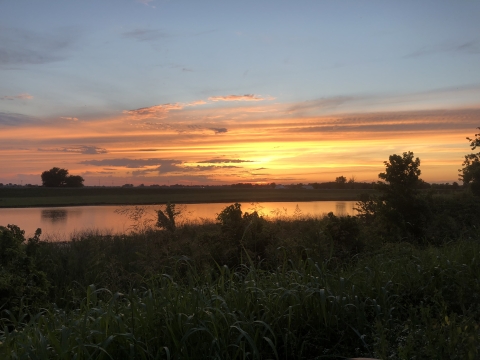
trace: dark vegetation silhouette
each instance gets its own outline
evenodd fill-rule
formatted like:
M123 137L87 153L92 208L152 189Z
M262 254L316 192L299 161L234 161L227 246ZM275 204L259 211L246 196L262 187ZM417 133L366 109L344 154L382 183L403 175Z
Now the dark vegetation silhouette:
M344 188L346 183L347 183L347 181L346 177L342 176L338 177L336 177L335 182L337 185L337 187L342 189Z
M84 180L82 176L76 175L69 175L67 169L62 169L57 167L53 167L53 168L47 171L42 172L41 177L42 181L42 185L46 187L82 187L85 185L83 184Z
M177 216L181 214L181 211L177 208L176 204L173 204L169 202L165 205L165 210L157 210L157 221L156 226L166 230L173 233L176 229L176 220Z
M413 152L405 152L401 155L394 154L390 156L388 161L384 162L386 170L378 175L379 180L376 187L381 191L381 195L362 195L360 200L357 204L356 209L360 218L373 229L382 229L383 234L376 234L381 236L396 237L397 241L408 238L417 239L423 237L430 217L430 209L427 202L427 198L423 195L419 195L418 189L423 182L419 177L421 173L419 157L415 158Z
M463 168L459 170L460 174L459 179L465 184L470 184L471 189L473 194L480 197L480 152L465 155L464 163L462 164ZM478 147L480 147L480 133L476 133L474 138L466 138L470 143L471 150L474 150ZM478 129L480 130L480 126Z

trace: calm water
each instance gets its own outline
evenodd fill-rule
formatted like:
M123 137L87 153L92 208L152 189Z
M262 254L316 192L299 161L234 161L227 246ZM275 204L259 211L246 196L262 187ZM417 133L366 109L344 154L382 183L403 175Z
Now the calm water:
M137 224L153 225L157 219L155 210L164 208L160 205L148 205L139 207L142 211L137 222L131 218L134 213L135 206L98 206L39 208L0 209L0 225L14 224L25 230L27 236L31 236L38 227L42 229L42 239L63 240L70 238L72 234L87 230L98 230L111 233L128 232ZM256 211L268 218L301 216L305 215L312 216L321 216L329 212L339 215L353 215L355 201L316 201L314 202L278 202L242 203L242 210L247 212ZM183 211L179 222L191 221L214 220L217 214L232 203L208 203L206 204L192 204L180 205Z

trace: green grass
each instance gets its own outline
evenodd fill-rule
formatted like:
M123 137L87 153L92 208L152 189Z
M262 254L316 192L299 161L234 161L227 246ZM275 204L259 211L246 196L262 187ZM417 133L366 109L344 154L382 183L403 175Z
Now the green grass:
M179 203L244 202L277 201L307 201L336 200L340 201L357 200L360 193L369 192L365 190L355 189L310 190L302 189L288 189L278 190L267 188L259 188L247 189L226 187L212 188L148 188L114 188L104 187L66 188L14 188L0 187L0 207L28 207L51 206L100 205L139 204L163 204L168 202Z
M477 359L479 354L480 284L480 244L476 241L462 241L440 248L419 249L407 244L388 246L347 266L331 268L327 262L316 262L311 258L295 261L283 259L275 269L266 270L247 259L246 264L233 268L218 264L208 272L201 271L186 257L177 259L175 268L150 278L143 286L124 293L88 286L82 296L62 308L52 305L35 314L4 312L2 321L5 326L0 335L0 354L3 358L84 359L96 358L105 359L303 359L322 358L337 359L354 356L369 356L386 359Z

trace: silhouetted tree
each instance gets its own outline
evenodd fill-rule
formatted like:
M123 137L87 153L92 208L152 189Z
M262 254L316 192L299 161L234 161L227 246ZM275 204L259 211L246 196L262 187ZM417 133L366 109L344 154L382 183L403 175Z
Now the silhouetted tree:
M422 197L418 195L418 187L422 182L419 178L421 172L419 168L420 164L420 158L414 158L413 152L405 152L401 155L394 154L390 156L388 161L383 162L386 167L385 171L377 176L384 181L377 182L378 189L382 191L382 195L378 197L374 197L366 195L355 205L360 217L368 223L376 222L380 221L384 223L380 227L386 229L388 233L392 234L396 233L401 238L408 235L413 235L414 238L422 237L424 232L425 226L430 216L430 210L427 203Z
M414 161L413 156L414 156L413 152L404 152L402 156L394 154L389 157L389 161L384 162L386 168L385 172L378 175L379 178L385 181L378 183L380 189L386 192L390 196L409 196L415 193L419 183L419 176L422 172L419 168L420 164L420 159L417 157Z
M348 181L349 187L352 189L356 188L355 187L355 183L356 179L354 175L352 175Z
M68 187L83 187L84 185L83 186L84 178L78 175L69 175L71 176L67 176L65 180L65 186Z
M378 182L379 187L384 193L381 198L384 205L385 216L394 224L399 228L402 233L407 233L417 237L422 236L430 213L428 205L424 199L418 196L418 188L422 181L419 177L421 173L420 166L420 158L414 158L413 152L404 152L402 156L394 154L389 157L389 161L384 162L386 168L385 172L378 175L378 177L386 182Z
M72 176L74 175L68 176L68 169L62 169L55 167L47 171L44 171L41 175L42 182L43 186L48 187L79 187L83 186L84 179L80 176Z
M65 185L65 180L68 174L68 170L64 169L61 169L57 167L53 167L53 168L47 171L44 171L41 175L42 182L43 186L50 187L60 187Z
M344 188L345 185L347 181L346 177L342 176L335 178L335 182L338 188Z
M465 155L465 159L462 164L463 168L459 170L460 174L459 179L465 184L470 184L472 191L475 195L480 195L480 152ZM476 133L474 138L466 138L470 143L471 150L474 150L478 147L480 147L480 133ZM480 126L478 129L480 130Z

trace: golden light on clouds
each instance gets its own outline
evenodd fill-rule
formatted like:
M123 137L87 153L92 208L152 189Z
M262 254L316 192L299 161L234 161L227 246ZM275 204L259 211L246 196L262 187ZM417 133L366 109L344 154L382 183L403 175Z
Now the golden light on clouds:
M237 95L217 96L212 96L207 99L215 102L220 101L261 101L265 100L265 99L257 95L251 94L246 94L244 95Z
M463 139L472 132L480 121L480 109L433 110L425 111L360 112L331 115L306 115L290 104L274 104L255 95L221 96L184 104L174 103L123 111L121 116L84 121L74 117L63 117L59 119L30 121L21 126L3 128L0 136L7 153L9 171L4 177L18 176L37 182L42 171L54 166L64 167L81 174L92 181L104 178L126 183L164 184L168 183L209 184L247 182L303 183L329 181L340 175L353 176L359 181L376 181L378 173L383 171L383 163L391 154L412 151L421 159L422 177L427 181L455 181L464 153L469 151ZM254 106L243 105L243 101L256 101ZM304 104L299 104L296 108L301 109ZM313 104L307 104L310 111ZM220 102L227 105L216 106Z

